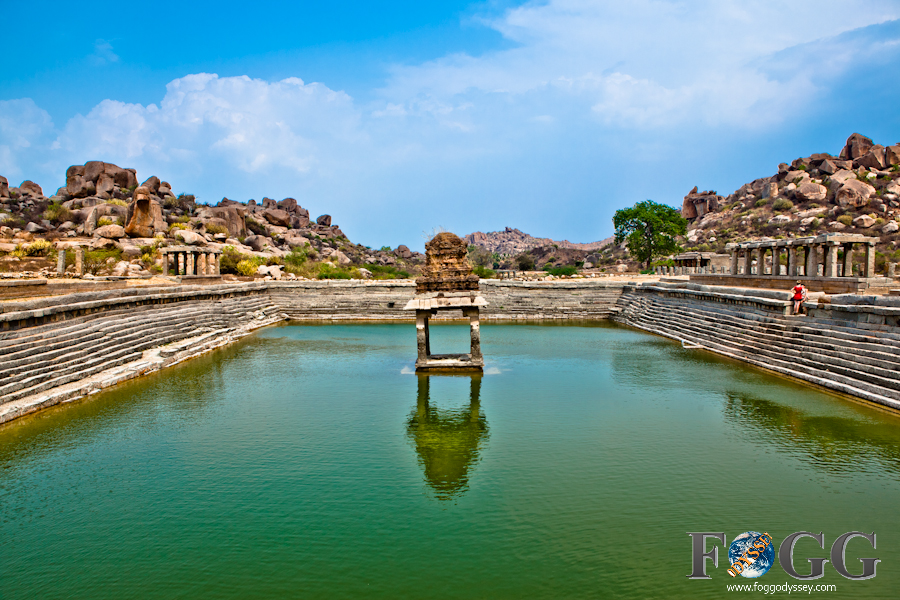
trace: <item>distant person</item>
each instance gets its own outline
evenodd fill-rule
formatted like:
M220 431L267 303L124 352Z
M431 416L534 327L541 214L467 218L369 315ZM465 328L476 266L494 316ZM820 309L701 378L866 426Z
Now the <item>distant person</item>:
M793 295L793 314L796 315L800 313L802 304L807 298L807 289L803 286L802 282L798 280L792 289Z

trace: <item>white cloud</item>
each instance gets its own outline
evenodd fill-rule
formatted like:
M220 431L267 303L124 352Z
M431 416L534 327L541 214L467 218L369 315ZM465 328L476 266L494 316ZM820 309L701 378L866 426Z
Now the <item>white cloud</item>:
M867 27L899 16L896 2L886 0L767 2L759 0L705 0L689 3L664 0L607 1L553 0L521 6L485 23L514 43L513 47L476 56L454 54L420 64L396 66L372 102L361 104L343 92L295 78L274 81L200 73L173 80L158 103L143 105L108 99L55 130L48 115L29 100L0 103L0 174L41 171L57 185L68 165L98 158L138 169L140 177L156 174L205 200L293 195L312 209L332 212L354 241L365 231L373 243L411 243L422 229L439 223L469 229L514 225L542 235L555 235L553 227L573 227L561 234L577 240L597 239L608 234L607 210L646 197L675 202L696 183L707 189L722 182L687 181L705 169L708 142L687 148L683 142L699 136L721 140L787 135L803 113L830 94L836 77L893 50L896 37ZM601 178L604 172L633 168L639 158L640 167L666 183ZM589 222L603 218L603 229L593 234ZM553 210L522 208L530 202ZM392 237L378 239L373 230Z
M0 101L0 173L10 179L10 185L16 185L26 178L35 177L30 169L41 166L49 158L45 152L52 141L54 133L54 126L49 113L37 106L31 98Z
M113 46L109 41L101 39L97 39L94 46L94 51L89 58L93 65L100 66L119 62L119 57L113 50Z
M566 91L573 101L582 96L601 122L647 127L695 121L751 127L772 124L773 109L807 101L813 88L801 71L793 78L772 82L751 64L756 60L788 48L900 16L896 1L872 0L849 4L841 0L805 0L789 3L754 0L707 0L689 3L664 0L605 1L555 0L545 3L529 3L486 23L519 46L478 57L457 54L419 65L397 67L382 94L393 103L399 98L420 96L444 100L468 96L476 92L512 95L525 104L552 87Z
M297 78L271 82L245 77L219 77L214 74L196 74L177 79L168 84L166 94L159 106L128 104L112 100L104 100L88 114L71 119L60 134L57 145L66 155L101 156L127 163L135 161L169 166L178 172L186 169L221 168L260 175L281 169L298 174L331 169L326 159L341 145L350 144L359 139L358 112L348 96L317 83L307 84Z

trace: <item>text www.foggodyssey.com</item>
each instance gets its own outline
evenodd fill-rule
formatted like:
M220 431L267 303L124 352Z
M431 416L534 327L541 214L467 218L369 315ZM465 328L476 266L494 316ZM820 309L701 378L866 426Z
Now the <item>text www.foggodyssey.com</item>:
M836 584L762 584L755 582L752 584L732 584L726 585L726 591L733 591L760 592L764 594L786 593L789 594L795 593L800 594L811 594L814 592L831 592L836 591Z

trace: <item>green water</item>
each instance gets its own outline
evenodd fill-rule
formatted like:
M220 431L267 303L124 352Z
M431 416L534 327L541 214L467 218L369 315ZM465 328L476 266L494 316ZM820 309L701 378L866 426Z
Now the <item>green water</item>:
M828 598L896 598L900 572L900 418L633 330L607 325L579 326L485 325L481 331L488 369L482 378L411 375L415 346L413 325L291 325L267 329L227 349L70 405L0 428L0 598L710 598L728 596L725 551L710 580L690 581L690 531L725 531L730 540L746 530L767 531L778 543L792 531L825 532L825 551L808 538L796 544L796 568L809 570L805 557L827 557L833 539L847 531L877 532L877 551L857 538L846 549L850 571L862 572L857 557L879 557L877 578L850 582L828 565L820 583L837 585ZM435 326L433 351L452 351L466 344L466 327ZM737 583L796 583L776 564L766 576Z

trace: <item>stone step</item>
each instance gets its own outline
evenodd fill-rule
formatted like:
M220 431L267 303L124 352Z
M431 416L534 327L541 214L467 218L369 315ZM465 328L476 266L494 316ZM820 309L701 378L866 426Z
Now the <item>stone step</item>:
M93 340L87 344L90 348L55 356L50 360L33 360L29 363L19 366L14 372L3 379L4 386L0 387L0 396L21 386L11 384L23 381L32 381L36 377L46 377L48 373L52 375L60 369L67 369L73 365L82 363L88 356L108 354L118 348L126 346L143 350L160 344L195 335L197 326L202 325L207 329L213 329L212 325L220 324L218 316L206 315L205 318L187 318L163 320L160 324L155 326L144 324L132 327L127 330L118 330L107 334L99 340Z
M85 329L83 338L89 341L107 335L123 334L160 323L178 323L189 322L195 319L204 318L205 311L191 310L183 313L174 313L134 315L130 318L120 318L93 322L90 327ZM18 361L39 358L47 353L73 347L67 335L65 340L57 342L50 340L43 344L37 344L28 349L6 355L0 361L0 368L7 364L18 364ZM35 349L43 351L38 354L33 353Z
M757 355L779 360L790 358L794 361L788 364L802 365L822 371L840 374L854 380L858 380L882 389L900 391L900 381L892 377L895 372L889 369L883 369L873 365L844 360L820 353L790 347L783 344L769 344L755 338L752 334L746 335L734 332L729 338L730 341L739 340L748 348L754 348ZM690 318L682 313L678 315L684 324L684 329L691 331L698 337L702 337L708 340L717 338L706 335L703 326L691 322ZM821 369L820 365L826 365L826 369Z
M829 338L822 339L817 334L817 329L804 327L805 333L798 333L789 329L782 334L776 335L772 333L772 328L768 327L761 329L748 324L743 320L725 315L720 315L715 319L711 319L705 314L692 308L682 307L678 314L690 314L708 321L717 328L729 328L728 331L740 334L749 328L753 330L755 336L767 341L780 343L795 347L799 350L806 350L814 348L821 352L836 356L843 350L851 347L857 356L871 362L884 369L900 368L900 353L885 352L885 348L879 346L865 345L846 341L838 343ZM845 355L842 359L856 361L856 357Z
M126 329L101 333L99 338L92 337L89 341L79 344L13 361L6 361L0 362L0 380L7 382L14 381L25 373L51 367L58 364L96 354L106 352L107 348L122 341L131 341L140 340L144 337L151 338L163 330L168 331L182 330L187 326L195 328L204 321L196 319L174 319L162 325L155 326L144 324Z
M728 344L720 343L719 339L711 334L705 320L698 323L689 323L692 317L683 311L678 313L678 319L673 319L671 312L660 312L645 306L643 310L654 329L661 331L668 331L669 336L684 339L690 343L731 350L749 361L764 367L779 367L778 370L791 369L818 377L828 378L889 398L900 399L898 380L882 376L891 372L883 370L881 374L860 371L858 364L843 365L830 357L826 360L818 360L814 353L802 353L782 346L773 351L771 345L758 342L752 335L728 336ZM631 318L631 325L642 327L641 318ZM791 355L793 362L784 360L786 355ZM821 363L830 365L825 369L818 368Z
M726 345L710 341L702 344L707 349L715 352L741 361L803 380L887 406L896 409L900 409L900 400L880 393L878 389L871 386L859 386L839 381L840 377L827 372L813 369L794 369L778 360L775 364L769 361L759 360L751 351L742 351L739 343L737 349L732 345ZM655 329L650 324L633 321L632 326L667 337L674 337L668 331ZM700 342L688 339L693 343Z
M118 317L128 320L137 319L135 309L120 309L81 318L86 320L80 323L72 323L72 321L62 321L56 331L60 334L58 338L54 334L54 329L46 329L56 324L40 326L45 330L37 334L25 335L11 340L0 349L0 357L27 351L40 347L45 349L47 344L57 342L61 343L77 338L79 333L96 327L98 322L110 321ZM138 307L137 314L147 314L151 318L167 318L166 314L172 311L182 314L191 314L210 310L211 303L205 303L196 301L177 305L167 304ZM218 307L224 319L238 314L242 311L230 305L226 307ZM244 310L251 311L268 304L267 299L261 298L257 302L245 303Z

